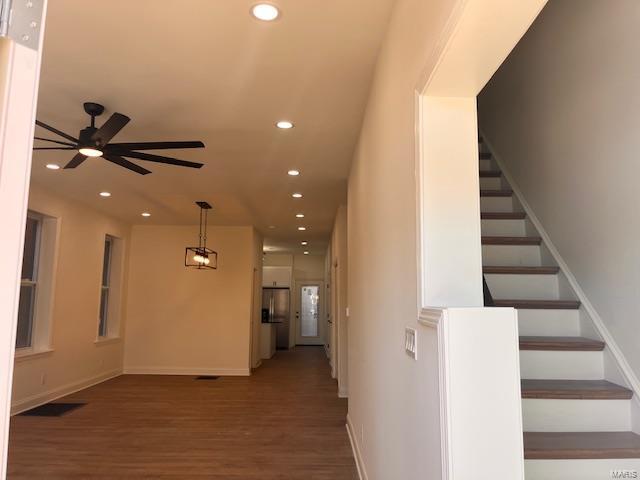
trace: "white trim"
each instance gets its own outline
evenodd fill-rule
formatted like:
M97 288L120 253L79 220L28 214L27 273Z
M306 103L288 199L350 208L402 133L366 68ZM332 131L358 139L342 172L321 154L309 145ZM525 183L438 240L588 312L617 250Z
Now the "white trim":
M122 369L116 369L102 374L72 383L44 392L33 395L13 404L11 408L11 415L15 415L27 410L52 401L114 378L122 374Z
M203 375L234 376L250 376L250 368L231 369L223 368L184 367L125 367L123 373L126 374L163 375L188 375L192 376Z
M95 340L94 343L96 346L112 344L118 343L122 342L122 337L118 336L119 337L100 337Z
M446 310L438 308L423 308L420 313L418 322L426 327L436 329L437 333L439 366L438 371L440 417L441 463L441 480L449 480L452 469L452 460L450 457L450 417L448 409L449 403L449 371L447 359L446 332Z
M339 388L338 393L338 398L349 398L348 391L348 389L344 388Z
M435 308L422 308L419 315L418 322L423 325L433 328L437 328L441 321L444 315L444 310Z
M49 354L54 352L54 349L50 348L40 349L35 349L31 347L16 349L15 358L15 363L35 358Z
M455 38L456 32L466 6L469 0L457 0L449 16L436 44L430 54L420 75L416 86L416 90L419 95L425 95L426 91L432 80L447 51Z
M544 243L565 276L585 310L588 314L597 330L616 361L616 365L623 377L634 392L636 396L640 396L640 382L626 360L622 351L607 328L604 322L580 286L576 278L554 244L530 205L526 202L522 191L509 172L501 158L485 135L481 132L484 141L505 178L509 183L512 190L521 204L529 219L533 223Z
M358 473L359 479L362 480L368 480L363 458L361 452L350 416L347 413L346 423L346 427L352 449Z

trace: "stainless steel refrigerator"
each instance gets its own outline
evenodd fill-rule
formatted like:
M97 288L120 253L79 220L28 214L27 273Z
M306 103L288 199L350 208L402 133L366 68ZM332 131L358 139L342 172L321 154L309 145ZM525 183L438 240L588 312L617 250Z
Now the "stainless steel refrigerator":
M290 313L290 292L289 288L263 288L262 319L262 323L272 323L276 324L276 348L281 349L289 349Z

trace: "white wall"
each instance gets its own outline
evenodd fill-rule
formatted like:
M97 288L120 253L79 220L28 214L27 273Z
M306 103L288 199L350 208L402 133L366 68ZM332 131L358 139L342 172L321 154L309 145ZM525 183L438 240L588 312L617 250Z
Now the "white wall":
M253 309L252 316L251 357L251 367L256 368L261 363L260 346L261 317L262 301L263 263L262 259L263 239L261 235L254 229L253 238L253 259L252 263L253 273L253 294L252 305Z
M494 406L487 416L475 423L463 414L473 407L457 403L445 405L465 418L463 422L473 434L453 428L450 446L456 450L442 455L440 375L443 371L438 330L417 325L418 310L423 300L451 305L480 306L482 301L479 218L477 144L473 103L476 95L527 28L546 0L485 0L447 1L397 0L381 52L349 181L348 203L349 305L349 428L364 477L370 480L445 478L443 456L454 463L448 479L523 478L521 439L519 382L511 363L511 375L501 376L507 397L482 388L483 399ZM428 129L445 125L436 147L441 149L438 157L430 157L434 140L427 135L421 151L416 143L416 131L426 133L415 124L420 117L417 107L419 95L438 97L437 108L422 113L438 115L438 122L421 124ZM435 183L422 182L431 190L423 192L434 215L421 215L420 240L418 234L416 157L423 159L420 165L432 169L422 173L424 179L435 173ZM479 455L472 449L489 417L501 422L491 455ZM501 350L511 352L510 360L518 361L514 312L503 324L512 332L495 339ZM418 245L422 238L439 241L436 249L449 256L454 272L446 272L448 263L429 261L430 243L425 243L426 263L421 265ZM419 354L416 362L404 352L405 326L416 328ZM462 285L454 294L432 288L438 281L457 288L450 273L458 274ZM472 314L479 324L493 322L501 313ZM476 354L458 357L471 370ZM447 123L445 117L452 113L460 116ZM419 287L418 278L429 280ZM501 418L501 408L509 413ZM430 108L427 100L421 106Z
M398 0L395 6L388 33L380 54L360 139L349 178L348 205L348 233L349 257L348 284L350 316L348 320L349 354L349 421L369 480L398 479L441 479L438 379L437 370L426 368L429 362L437 362L437 337L430 331L419 337L422 359L416 363L404 353L404 326L415 323L418 315L417 280L415 147L415 88L426 60L434 48L456 1Z
M620 347L636 375L640 376L640 330L637 323L640 310L640 257L637 239L640 234L640 217L638 213L638 193L640 138L637 131L640 124L640 60L637 55L640 5L636 0L552 0L514 51L479 97L480 126L517 184L581 287Z
M14 412L26 409L122 372L123 344L122 337L104 342L97 342L101 282L105 235L111 235L121 239L126 253L129 241L130 226L79 204L62 198L37 186L32 184L29 199L29 209L57 219L59 230L56 249L57 265L54 275L53 306L51 321L51 351L40 355L15 359L12 403ZM120 310L120 328L124 327L124 301ZM126 271L122 276L123 292L126 292Z
M334 331L334 348L332 352L335 359L335 369L340 397L348 397L348 334L346 310L348 306L348 260L347 237L347 205L341 205L337 212L332 233L331 250L331 258L333 294L334 298L332 304L334 310L332 314Z
M125 351L125 372L134 373L249 375L250 369L250 340L252 320L253 271L257 255L255 249L261 246L252 227L209 227L208 240L211 247L218 252L218 270L197 270L184 268L185 247L197 241L197 226L135 226L132 231L130 262L130 286L128 298L128 320Z

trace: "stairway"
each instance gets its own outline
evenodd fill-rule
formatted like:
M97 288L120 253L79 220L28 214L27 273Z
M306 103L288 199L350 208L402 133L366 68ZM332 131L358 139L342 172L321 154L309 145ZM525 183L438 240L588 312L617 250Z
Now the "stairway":
M480 188L483 265L484 276L495 306L516 308L518 312L526 480L640 478L640 436L631 431L633 392L626 387L607 380L605 373L605 342L591 334L596 329L584 327L590 320L583 310L573 290L519 203L488 150L480 138Z

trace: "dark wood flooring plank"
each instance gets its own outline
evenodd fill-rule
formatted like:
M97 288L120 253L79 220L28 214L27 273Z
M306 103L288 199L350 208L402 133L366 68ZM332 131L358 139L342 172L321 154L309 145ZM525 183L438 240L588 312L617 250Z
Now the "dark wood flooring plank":
M535 350L558 351L602 351L605 346L604 342L582 337L560 337L538 336L521 336L519 340L520 346L520 350Z
M611 458L615 459L630 458L640 458L640 436L632 432L524 432L525 459L598 459Z
M622 400L631 399L633 395L632 391L622 386L603 380L558 380L536 379L522 379L521 384L522 398L531 399L593 399Z
M279 351L250 377L221 377L215 381L197 381L190 376L125 375L66 397L64 401L82 401L88 404L71 415L58 418L13 417L11 421L8 471L10 479L96 479L152 478L183 479L268 480L283 479L356 480L357 472L345 427L347 400L337 398L336 383L332 378L323 348L303 347L290 351Z

